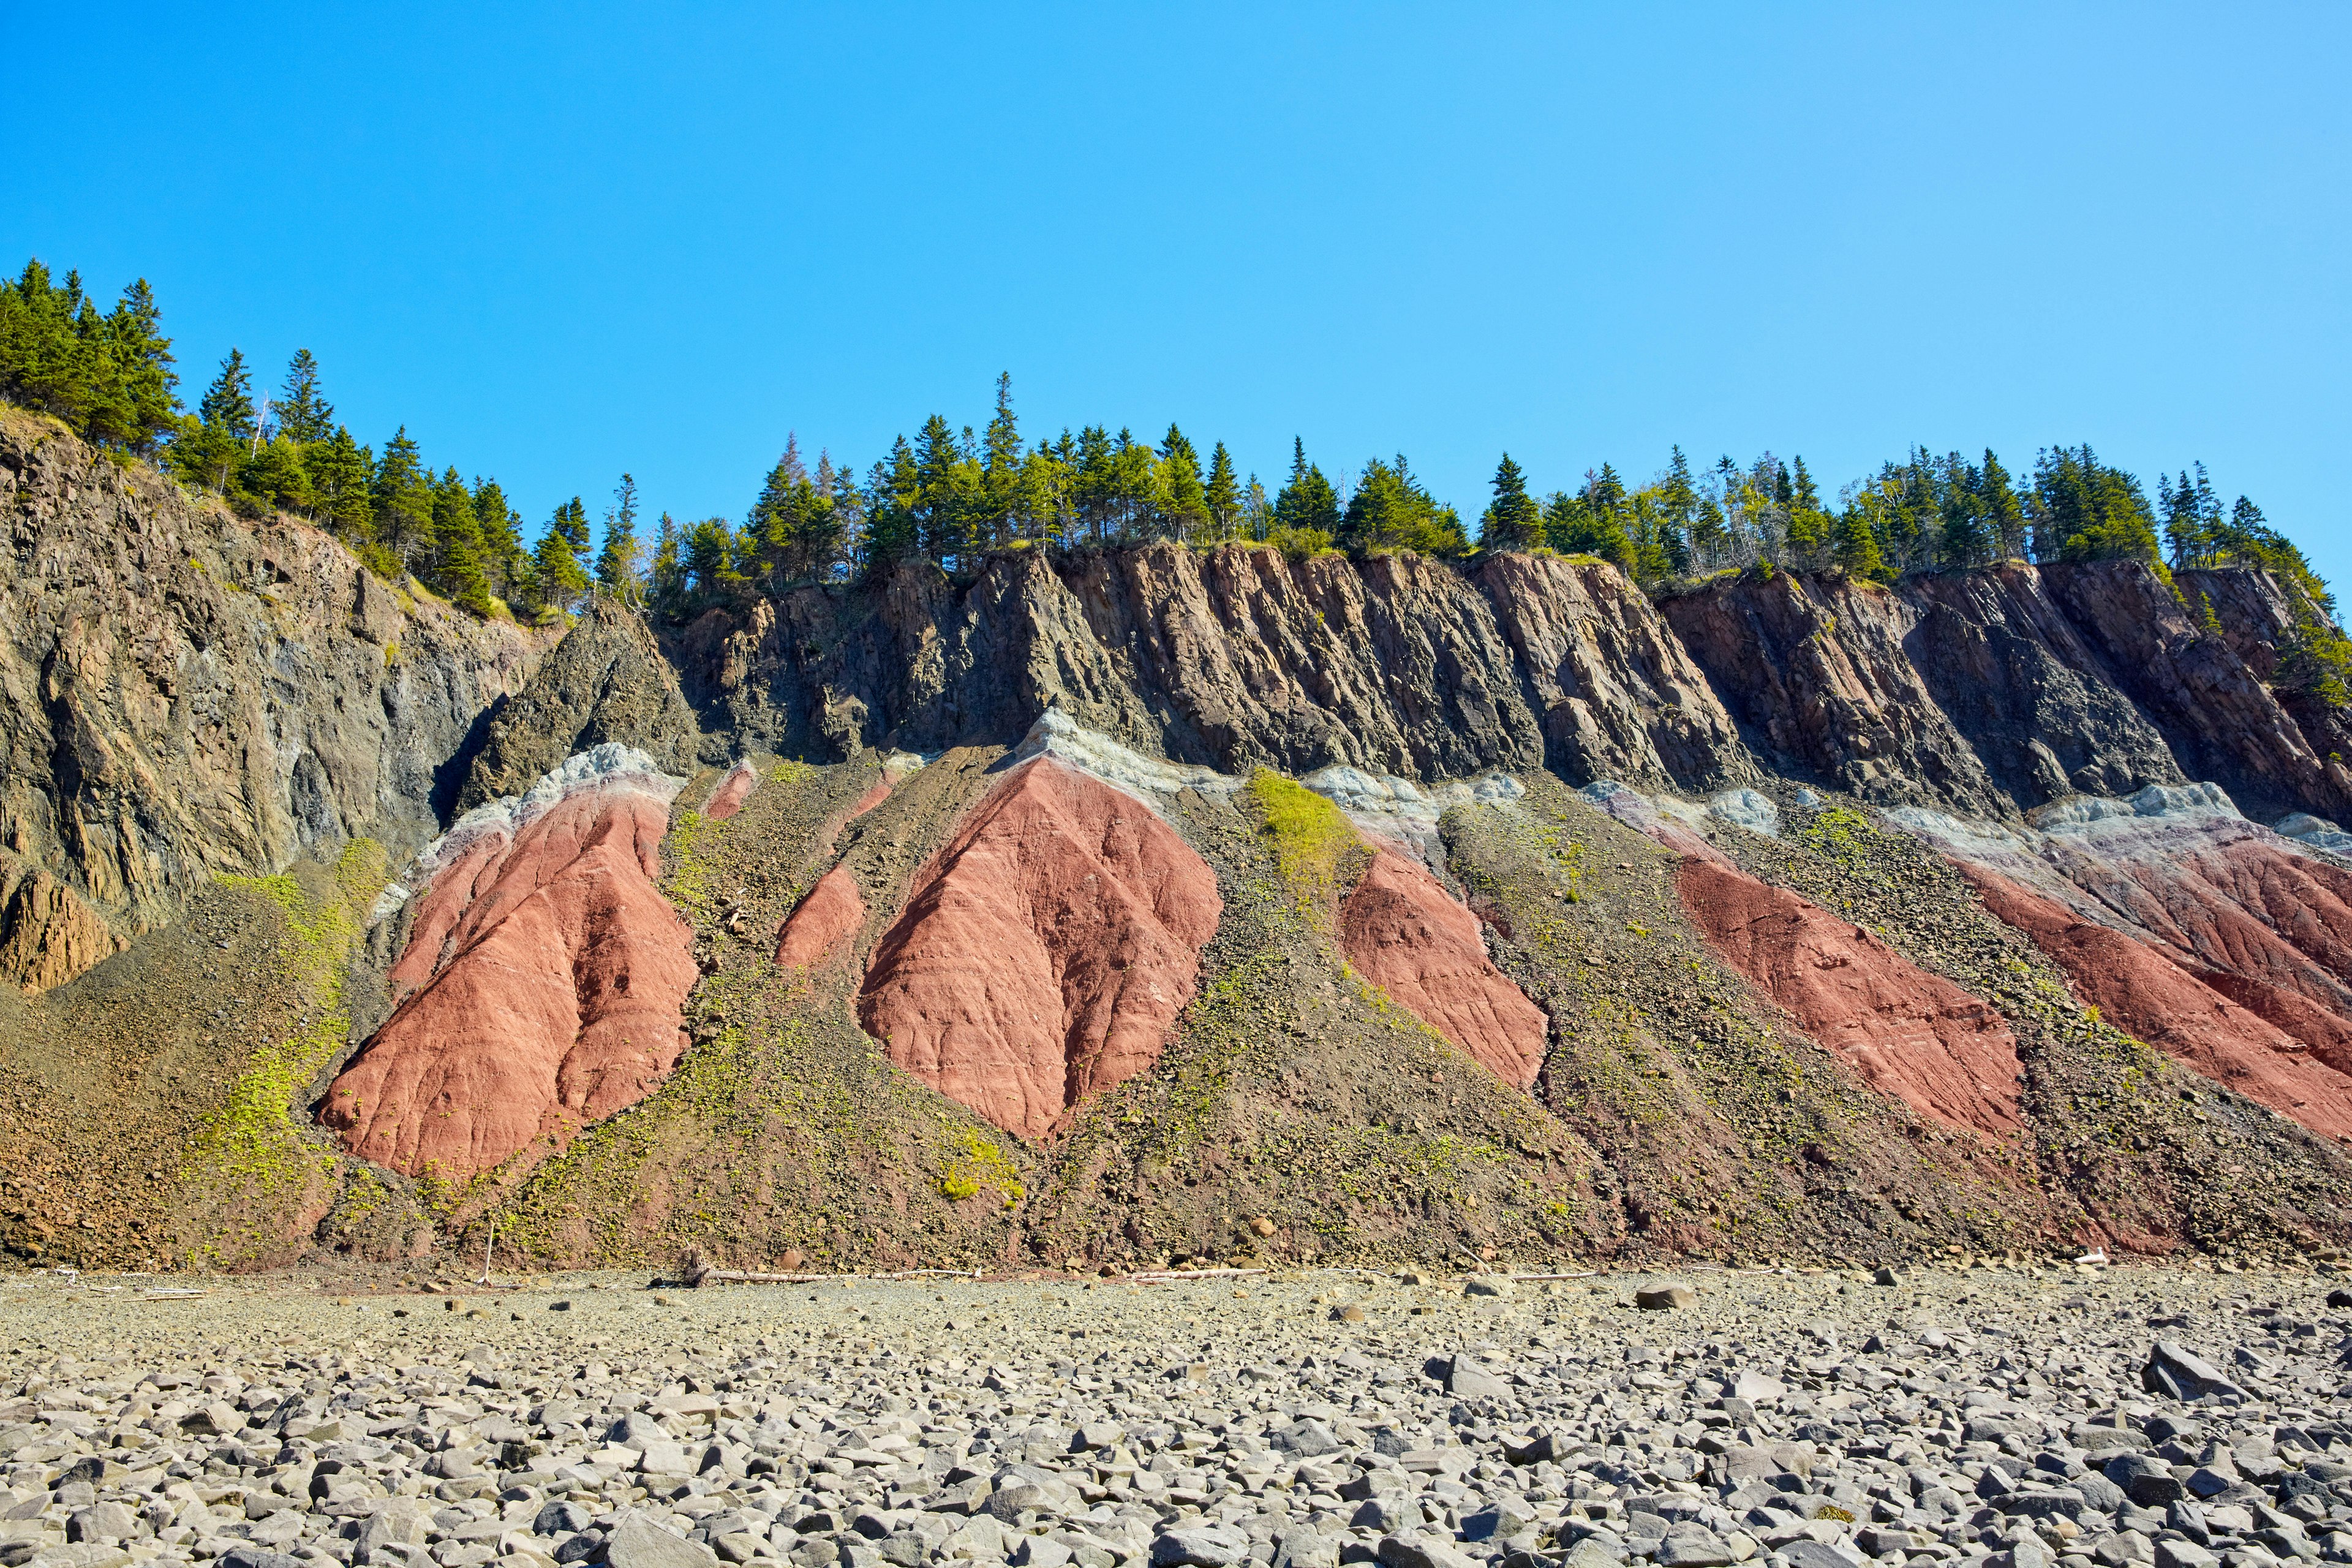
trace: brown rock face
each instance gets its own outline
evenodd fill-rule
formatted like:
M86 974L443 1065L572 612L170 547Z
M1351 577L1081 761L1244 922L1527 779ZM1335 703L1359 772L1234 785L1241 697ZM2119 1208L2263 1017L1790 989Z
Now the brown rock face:
M1779 765L1885 805L1936 804L1978 815L2004 816L2015 809L1987 776L1983 764L1933 699L1903 647L1917 612L1895 594L1874 584L1776 574L1768 579L1737 578L1664 603L1665 617L1730 710Z
M1339 929L1341 947L1351 965L1403 1007L1515 1089L1532 1087L1544 1063L1549 1020L1489 959L1476 916L1455 901L1418 860L1381 846L1364 877L1342 903Z
M2207 1077L2318 1131L2336 1136L2352 1135L2352 1080L2261 1014L2236 1003L2157 949L2107 925L2092 922L1997 874L1968 867L1967 872L1991 912L2026 933L2065 971L2078 995L2113 1024ZM2294 1017L2297 997L2265 990L2262 999ZM2342 1037L2340 1019L2322 1028L2332 1045Z
M12 977L27 993L38 993L68 981L126 946L70 887L42 870L23 875L0 903L0 976ZM5 873L0 871L0 886L5 886Z
M1947 981L1916 967L1875 937L1787 889L1769 887L1739 871L1707 860L1688 859L1677 872L1682 904L1710 943L1822 1045L1853 1068L1866 1084L1940 1122L2000 1139L2022 1129L2015 1039L1997 1012Z
M52 984L174 917L219 875L274 876L304 857L331 859L352 837L373 836L404 856L435 837L456 784L450 763L486 709L523 685L546 641L507 622L482 623L453 607L396 595L326 533L284 519L252 522L198 500L143 466L120 466L46 422L0 409L0 490L10 521L0 532L0 845L47 877L112 933L100 942L61 895L43 891L10 919L12 932L49 931L0 961L0 980Z
M961 589L928 565L887 572L856 604L812 587L735 613L712 611L677 639L685 692L706 720L791 754L846 756L869 744L922 750L1015 740L1048 708L1148 753L1236 771L1263 763L1295 774L1338 763L1421 779L1537 764L1543 754L1543 733L1523 699L1510 648L1478 588L1441 562L1400 558L1290 562L1269 549L1233 546L1204 552L1165 543L1050 559L1031 553L998 558Z
M824 875L794 908L782 929L775 960L780 967L813 968L833 957L845 942L862 927L868 912L856 880L846 866L836 866Z
M2104 656L2125 691L2150 714L2189 778L2220 782L2247 811L2269 818L2295 808L2339 818L2352 816L2352 772L2344 759L2316 752L2306 731L2233 646L2232 637L2207 634L2148 565L2137 562L2110 562L2043 568L2053 596ZM2237 574L2210 574L2190 585L2211 590L2214 602L2231 608L2241 647L2259 641L2248 595L2229 591Z
M581 1126L637 1101L669 1071L685 1046L679 1009L697 975L688 928L656 890L657 847L667 829L668 795L638 777L574 786L512 832L495 825L451 849L448 862L422 894L409 944L392 974L398 1008L332 1087L320 1116L352 1152L405 1173L461 1181L495 1167L541 1138L558 1147Z
M1706 792L1755 781L1759 773L1706 678L1643 594L1612 565L1506 552L1487 559L1475 574L1525 674L1546 738L1546 767L1574 784L1609 778L1641 785Z
M898 1065L1011 1132L1035 1139L1056 1130L1084 1100L1155 1064L1176 1016L1193 993L1200 952L1214 932L1223 908L1213 871L1171 827L1139 801L1045 758L1018 767L982 800L917 878L907 908L878 944L859 999L860 1018Z

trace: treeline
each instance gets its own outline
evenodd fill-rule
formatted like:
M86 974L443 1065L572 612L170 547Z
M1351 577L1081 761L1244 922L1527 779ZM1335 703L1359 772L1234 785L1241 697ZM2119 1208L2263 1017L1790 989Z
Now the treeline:
M1679 446L1647 480L1632 481L1606 461L1570 487L1539 493L1508 454L1501 457L1474 535L1454 508L1434 498L1401 453L1328 476L1295 438L1289 471L1271 496L1255 474L1242 478L1222 440L1202 448L1172 422L1156 443L1097 426L1024 441L1005 376L979 430L933 416L861 475L822 451L812 468L793 437L739 523L719 517L682 525L665 514L641 547L635 481L623 474L593 553L587 511L577 496L557 507L531 543L497 480L429 463L403 426L378 449L358 442L325 397L313 355L298 351L276 395L257 401L244 356L233 349L192 414L179 403L170 341L143 279L103 311L71 273L60 284L36 260L0 289L0 398L52 414L94 444L153 461L249 515L288 511L330 528L382 574L407 574L479 614L545 615L567 609L593 587L641 602L668 619L801 584L845 584L898 563L920 560L962 574L996 552L1118 545L1164 539L1202 545L1247 540L1298 555L1409 551L1458 561L1481 552L1542 549L1608 559L1652 593L1674 593L1727 570L1838 571L1874 582L2011 559L2043 562L2140 558L2181 568L2241 563L2266 567L2291 587L2297 629L2288 658L2300 683L2337 701L2352 676L2352 647L2335 631L2333 600L2299 551L2242 495L2225 509L2200 463L2159 478L2155 503L2137 477L2102 462L2088 446L2045 448L2020 478L1988 449L1978 459L1919 447L1827 498L1801 457L1694 468Z
M292 514L331 530L378 574L395 581L412 574L432 590L487 616L504 605L527 617L567 608L589 587L590 523L578 497L557 508L532 546L524 543L523 523L494 478L464 478L454 465L436 470L403 426L377 449L356 440L325 395L314 355L298 350L277 393L258 403L242 352L232 349L192 414L180 401L175 363L152 290L142 279L103 312L73 272L59 282L36 259L12 282L0 282L0 399L51 415L89 442L126 456L150 458L190 487L215 492L242 515ZM606 532L625 540L634 515L634 488L625 477Z

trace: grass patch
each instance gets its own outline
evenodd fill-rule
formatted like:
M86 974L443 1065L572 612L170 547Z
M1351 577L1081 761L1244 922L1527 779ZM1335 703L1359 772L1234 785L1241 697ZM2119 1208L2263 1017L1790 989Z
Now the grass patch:
M1370 852L1338 807L1317 792L1263 767L1253 773L1244 792L1259 820L1261 832L1272 839L1276 865L1300 912L1319 927L1328 927L1332 905L1360 878L1370 860Z

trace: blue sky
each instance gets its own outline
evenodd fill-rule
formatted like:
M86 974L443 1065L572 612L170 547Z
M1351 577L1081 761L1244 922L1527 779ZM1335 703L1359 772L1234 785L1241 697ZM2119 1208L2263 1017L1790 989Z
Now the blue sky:
M1799 453L1832 486L1919 442L2029 464L2036 447L2084 440L2146 479L2202 458L2226 497L2250 492L2334 579L2352 588L2352 530L2344 503L2352 300L2352 6L1323 5L11 7L13 155L0 192L0 266L35 253L110 293L142 273L157 286L192 399L232 343L276 377L297 345L320 355L331 396L364 441L405 423L435 463L499 477L534 527L575 491L597 512L625 468L656 511L740 517L789 431L863 466L933 409L978 424L1003 369L1030 436L1090 421L1228 441L1243 468L1276 479L1296 433L1332 472L1396 450L1471 515L1505 447L1549 490L1605 459L1646 476L1677 440L1696 460Z

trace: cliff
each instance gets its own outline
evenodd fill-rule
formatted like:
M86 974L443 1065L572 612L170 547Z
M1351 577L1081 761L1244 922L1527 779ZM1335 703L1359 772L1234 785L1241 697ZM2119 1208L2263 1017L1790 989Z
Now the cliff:
M135 935L169 921L220 875L272 876L303 858L331 859L342 843L363 836L411 849L433 837L457 796L473 746L495 707L520 688L545 650L543 639L505 622L488 623L375 579L327 535L296 522L244 523L141 466L117 464L33 416L0 410L0 481L13 497L0 577L0 847L13 861L1 872L0 955L8 980L54 985Z
M2347 718L2286 681L2295 610L2260 573L2012 564L1881 585L1760 572L1716 579L1655 605L1602 562L1560 557L1295 559L1253 545L1004 553L961 578L907 564L854 590L804 587L663 626L598 598L556 643L387 586L299 522L245 524L14 416L0 440L16 488L0 642L1 1048L27 1109L0 1150L0 1240L22 1256L261 1262L326 1247L388 1257L480 1229L547 1261L641 1261L688 1243L740 1261L1111 1265L1150 1259L1902 1257L1929 1247L2272 1250L2352 1239L2352 875L2325 847L2352 802L2339 754ZM120 1124L112 1151L72 1130Z

